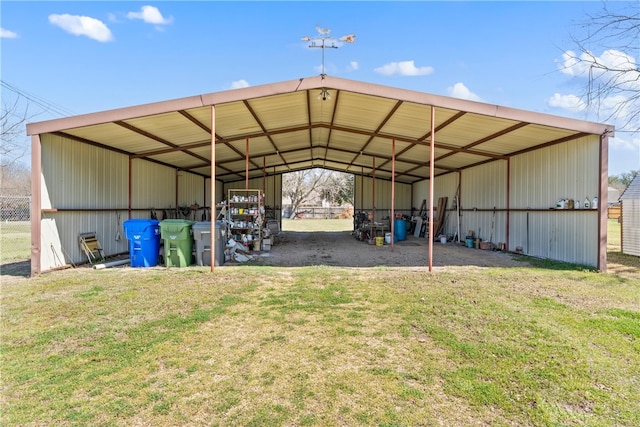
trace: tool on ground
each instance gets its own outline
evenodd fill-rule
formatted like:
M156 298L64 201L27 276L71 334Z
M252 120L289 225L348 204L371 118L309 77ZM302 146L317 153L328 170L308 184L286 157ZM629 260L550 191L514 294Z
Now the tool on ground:
M117 217L117 230L115 236L115 241L118 242L120 241L122 237L121 238L120 228L121 220L120 213L118 212L116 213Z

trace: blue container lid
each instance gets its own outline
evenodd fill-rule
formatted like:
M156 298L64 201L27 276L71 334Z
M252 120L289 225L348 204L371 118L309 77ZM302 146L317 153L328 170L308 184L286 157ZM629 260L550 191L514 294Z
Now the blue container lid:
M154 236L159 234L159 221L150 219L129 219L123 223L124 228L127 239L135 238L134 234L138 236L143 234L145 237Z

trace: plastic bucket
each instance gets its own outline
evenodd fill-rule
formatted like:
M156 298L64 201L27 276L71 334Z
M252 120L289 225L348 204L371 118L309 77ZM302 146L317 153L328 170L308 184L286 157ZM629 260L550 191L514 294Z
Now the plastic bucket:
M407 240L406 239L407 235L406 230L406 221L402 219L395 219L394 228L395 226L395 235L399 241Z
M447 237L445 236L440 236L440 241L442 244L446 244L447 240Z
M387 244L391 244L391 234L390 232L386 232L384 237L386 245Z
M376 243L376 246L383 246L384 244L384 237L379 236L375 238Z
M158 262L160 237L159 226L159 221L147 219L130 219L123 223L125 234L129 242L130 267L152 267L157 266Z
M466 239L466 247L469 248L473 248L474 246L474 238L471 236L467 236Z

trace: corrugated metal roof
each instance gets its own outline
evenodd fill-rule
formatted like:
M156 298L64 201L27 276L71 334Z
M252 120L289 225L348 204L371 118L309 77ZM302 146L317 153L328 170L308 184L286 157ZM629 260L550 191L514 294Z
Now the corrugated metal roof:
M640 174L636 174L632 180L624 191L620 196L619 200L640 200Z
M314 167L323 167L371 176L375 165L377 178L391 177L392 140L396 141L396 180L410 184L428 177L431 109L435 106L435 171L438 175L541 147L574 140L586 135L613 132L613 126L559 117L326 76L318 76L290 81L215 93L30 124L26 127L29 135L51 133L77 141L112 149L135 158L147 159L204 176L211 176L211 106L215 106L216 179L226 182L244 180L247 168L245 154L248 140L249 178L263 177L263 168L268 175ZM323 88L330 94L326 101L317 98Z

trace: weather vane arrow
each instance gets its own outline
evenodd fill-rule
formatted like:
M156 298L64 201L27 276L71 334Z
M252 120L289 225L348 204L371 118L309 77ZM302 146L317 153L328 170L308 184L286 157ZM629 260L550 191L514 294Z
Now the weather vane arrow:
M350 34L337 38L331 37L331 30L327 28L322 28L316 25L315 29L319 35L313 37L307 36L300 38L306 42L310 42L309 47L312 48L322 48L322 69L321 76L325 77L325 61L324 52L326 48L331 48L338 49L337 42L338 41L349 43L355 43L355 34Z

